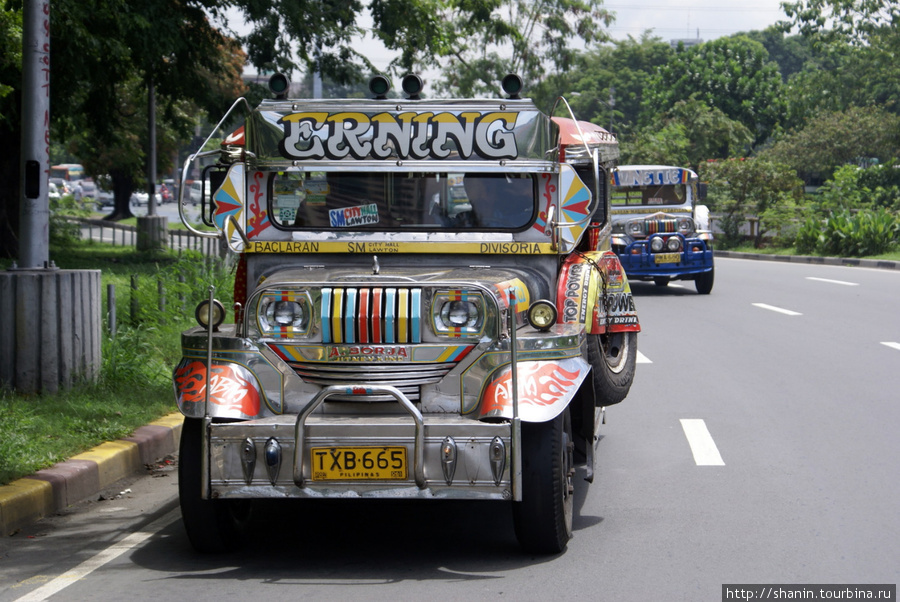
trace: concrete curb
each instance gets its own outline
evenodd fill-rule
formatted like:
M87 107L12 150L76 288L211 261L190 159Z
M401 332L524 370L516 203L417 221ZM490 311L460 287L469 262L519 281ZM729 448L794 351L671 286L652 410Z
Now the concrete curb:
M714 257L722 257L779 262L842 266L851 267L861 267L879 269L891 269L896 270L900 269L900 262L891 260L848 258L790 255L778 255L750 253L714 250Z
M136 430L132 436L117 441L105 443L70 459L4 486L0 487L0 535L11 535L24 526L97 494L122 478L144 472L146 464L151 464L163 456L177 452L183 420L181 413L173 413Z

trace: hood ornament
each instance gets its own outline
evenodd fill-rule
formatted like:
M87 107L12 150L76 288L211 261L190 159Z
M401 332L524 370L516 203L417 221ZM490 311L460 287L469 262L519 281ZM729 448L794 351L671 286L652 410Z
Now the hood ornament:
M378 260L377 255L373 255L373 273L374 275L378 275L380 271L380 266Z

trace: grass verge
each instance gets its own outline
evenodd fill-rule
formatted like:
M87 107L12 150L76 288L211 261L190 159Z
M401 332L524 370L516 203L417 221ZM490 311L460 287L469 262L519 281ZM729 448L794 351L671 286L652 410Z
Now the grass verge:
M181 357L180 332L193 325L193 310L197 303L208 295L208 285L215 284L218 298L230 308L234 275L220 263L191 251L182 253L140 254L131 249L68 239L63 246L52 246L50 255L60 269L101 269L103 313L108 317L107 284L115 284L116 336L111 336L104 328L100 377L96 383L82 383L60 393L25 396L0 388L0 484L5 484L108 441L127 436L137 428L175 410L170 372Z

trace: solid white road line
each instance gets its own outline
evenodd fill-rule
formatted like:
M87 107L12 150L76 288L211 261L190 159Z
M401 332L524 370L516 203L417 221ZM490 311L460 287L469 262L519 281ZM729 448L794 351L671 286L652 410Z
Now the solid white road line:
M691 448L696 465L701 466L723 466L724 462L708 430L704 420L700 419L680 419L685 435Z
M636 363L645 363L647 364L654 363L646 357L642 352L638 351L637 350Z
M761 303L753 303L752 305L760 308L780 313L791 316L797 316L802 315L801 313Z
M848 286L859 286L859 284L851 282L836 280L814 277L806 277L807 280L811 280L816 281L841 285Z
M175 508L164 516L150 523L141 531L133 533L120 540L79 565L26 595L19 598L15 602L39 602L47 599L75 582L83 579L92 572L141 544L146 540L180 518L180 508Z
M897 350L900 350L900 343L896 342L882 342L881 344Z

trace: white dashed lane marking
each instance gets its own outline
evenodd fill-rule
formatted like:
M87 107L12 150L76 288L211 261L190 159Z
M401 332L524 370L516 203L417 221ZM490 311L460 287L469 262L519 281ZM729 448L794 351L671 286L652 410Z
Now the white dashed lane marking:
M637 350L636 363L645 363L647 364L654 363L642 353L638 351Z
M806 277L807 280L809 280L828 283L846 286L859 286L859 284L851 282L829 279L814 277Z
M791 316L799 316L803 314L801 313L786 309L777 307L762 303L753 303L752 305L756 307L783 314Z
M899 350L900 350L900 343L896 342L882 342L881 344L894 349Z
M723 466L724 462L708 430L704 420L700 419L680 419L681 424L691 449L696 465L701 466Z

